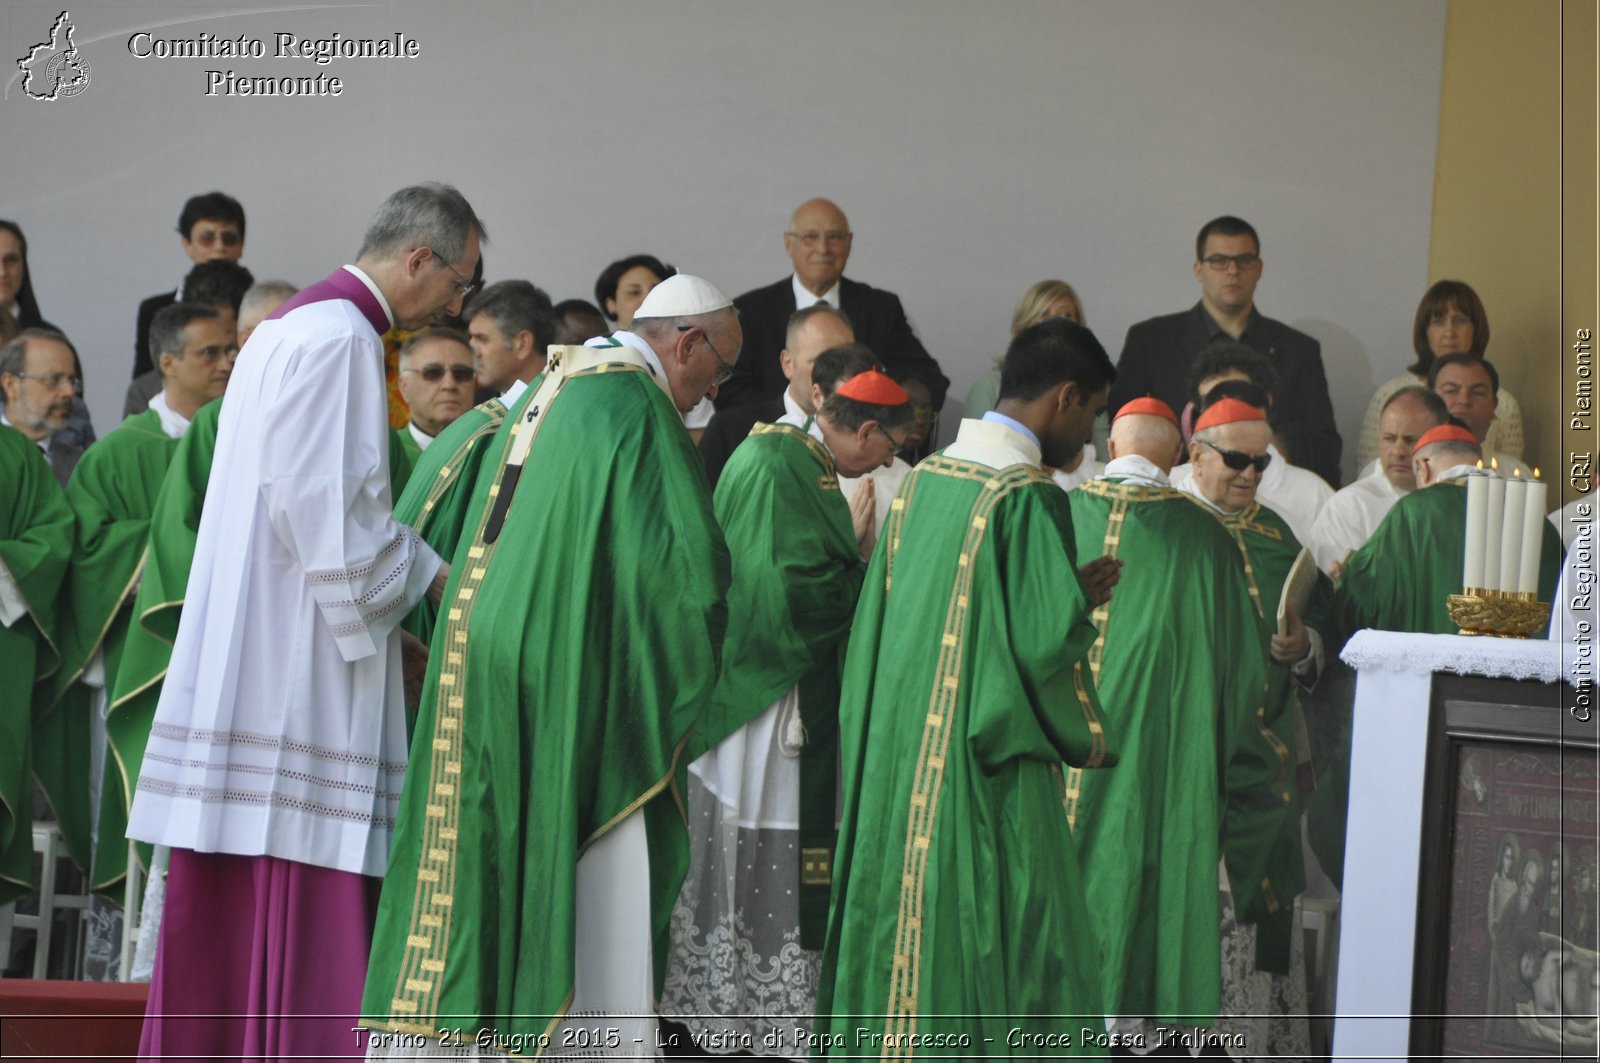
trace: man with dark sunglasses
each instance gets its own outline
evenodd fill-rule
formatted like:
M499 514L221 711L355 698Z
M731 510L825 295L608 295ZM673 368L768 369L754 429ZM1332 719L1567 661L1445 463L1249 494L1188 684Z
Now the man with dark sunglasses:
M410 411L410 421L399 435L402 445L414 462L441 431L472 406L473 389L477 374L472 351L466 336L451 327L433 327L414 334L405 342L398 355L399 374L398 388Z
M1215 514L1240 548L1250 595L1269 641L1267 686L1254 721L1225 765L1224 866L1222 1012L1218 1033L1245 1033L1256 1000L1272 1000L1281 1039L1255 1049L1262 1055L1303 1055L1309 1042L1305 983L1299 954L1294 899L1306 886L1309 877L1302 851L1300 764L1297 754L1304 729L1299 690L1315 682L1324 663L1321 630L1331 629L1332 585L1319 571L1302 617L1291 607L1280 622L1277 615L1284 585L1303 548L1287 522L1256 498L1266 468L1270 467L1272 430L1263 407L1213 392L1200 413L1188 448L1193 475L1180 487Z

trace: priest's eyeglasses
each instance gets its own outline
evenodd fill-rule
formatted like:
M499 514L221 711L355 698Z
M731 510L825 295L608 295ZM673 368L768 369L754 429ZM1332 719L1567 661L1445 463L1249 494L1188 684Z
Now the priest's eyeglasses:
M1260 256L1253 253L1245 253L1236 255L1212 254L1201 260L1212 270L1216 272L1225 272L1231 264L1237 267L1240 273L1248 272L1260 264Z
M464 303L479 289L479 283L464 277L442 256L430 248L430 255L437 260L452 274L460 297Z
M17 372L13 374L20 378L37 380L48 390L54 391L59 389L64 385L70 386L73 391L77 391L81 384L81 378L67 373L48 373L44 374L23 372Z
M718 369L713 377L711 386L720 387L733 377L735 371L733 366L725 361L715 347L708 333L702 328L701 339L712 353L718 364ZM679 326L679 331L686 331L699 326Z
M1209 447L1218 453L1225 465L1232 470L1241 472L1248 467L1253 467L1257 473L1262 473L1271 462L1273 456L1269 453L1253 455L1238 451L1222 448L1204 440L1199 440L1202 444Z
M403 373L416 373L426 382L435 383L443 379L447 370L457 383L466 383L472 381L476 376L476 371L473 366L458 364L447 367L436 363L417 368L404 368L399 371Z

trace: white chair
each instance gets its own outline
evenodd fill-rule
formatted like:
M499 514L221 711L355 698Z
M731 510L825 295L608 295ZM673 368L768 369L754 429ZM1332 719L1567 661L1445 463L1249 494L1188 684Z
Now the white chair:
M57 894L56 889L58 864L64 850L64 839L57 824L50 822L36 822L33 828L34 851L43 858L37 893L39 911L33 915L15 914L13 905L10 926L5 934L8 955L11 928L34 930L36 935L33 976L36 980L48 978L55 917L58 910L78 910L80 922L89 906L89 894ZM67 978L81 977L81 949L74 948L69 952Z

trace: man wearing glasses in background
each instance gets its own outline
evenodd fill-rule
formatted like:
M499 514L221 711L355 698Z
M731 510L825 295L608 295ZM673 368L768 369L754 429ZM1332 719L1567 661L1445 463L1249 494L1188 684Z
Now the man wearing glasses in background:
M409 337L398 353L399 375L398 388L409 409L410 421L398 438L414 462L441 431L472 406L473 386L477 376L472 349L466 336L457 330L440 326L426 329Z
M53 329L37 327L26 329L0 350L0 395L3 399L0 423L18 429L43 451L62 486L66 485L83 450L80 446L59 441L54 437L68 426L78 383L74 369L76 357L74 348L64 335Z
M853 240L846 217L837 205L821 197L802 204L793 214L783 242L794 267L792 276L735 298L745 335L745 352L732 379L718 392L718 410L778 398L788 385L778 355L785 346L787 324L795 311L822 301L843 312L853 325L855 340L871 348L889 374L913 373L928 384L935 408L941 407L949 382L912 329L898 295L843 277Z
M1270 425L1292 463L1313 470L1335 488L1339 487L1341 442L1335 423L1318 340L1259 313L1252 298L1263 268L1257 232L1245 219L1224 215L1205 224L1197 236L1193 272L1201 288L1201 300L1188 311L1152 318L1131 326L1126 337L1108 407L1112 417L1125 402L1147 394L1181 410L1188 397L1184 394L1192 360L1199 350L1215 339L1233 339L1266 355L1277 372L1279 385Z
M242 257L244 247L245 219L242 204L219 191L191 197L184 205L177 223L183 251L194 265L218 259L236 262ZM140 304L137 318L134 367L131 376L136 378L155 369L149 346L150 327L156 314L161 308L179 301L184 294L181 281L177 289L149 297Z

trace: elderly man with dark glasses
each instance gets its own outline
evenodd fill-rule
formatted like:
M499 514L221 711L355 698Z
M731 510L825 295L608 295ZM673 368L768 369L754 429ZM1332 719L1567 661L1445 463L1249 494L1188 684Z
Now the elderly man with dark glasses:
M1301 848L1301 799L1297 750L1303 748L1299 689L1316 681L1324 661L1321 631L1328 629L1332 612L1332 586L1318 571L1302 608L1279 609L1284 587L1303 549L1286 520L1256 498L1265 470L1270 467L1272 431L1264 407L1214 390L1205 397L1188 449L1193 474L1179 487L1215 514L1240 548L1251 598L1261 621L1270 656L1267 687L1255 720L1225 766L1224 865L1223 946L1222 1011L1217 1030L1224 1033L1241 1030L1254 1000L1246 986L1266 976L1273 984L1268 998L1283 1008L1282 1018L1292 1027L1305 1020L1305 981L1289 974L1300 961L1294 899L1307 885L1307 870ZM1286 1043L1302 1042L1308 1032L1302 1025ZM1259 799L1263 785L1274 797L1270 802Z
M433 327L421 331L408 338L398 354L399 375L397 386L409 409L410 420L399 439L414 461L439 433L473 405L473 393L477 372L471 347L465 334L448 327Z

